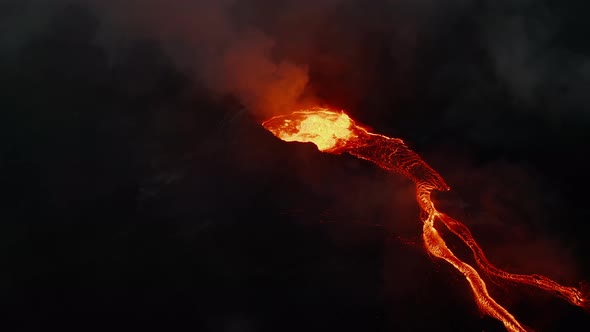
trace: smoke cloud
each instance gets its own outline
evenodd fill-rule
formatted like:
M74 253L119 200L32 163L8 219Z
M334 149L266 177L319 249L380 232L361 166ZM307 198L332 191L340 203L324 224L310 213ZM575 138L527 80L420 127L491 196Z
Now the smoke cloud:
M494 117L487 112L498 112L497 108L506 106L484 107L493 98L508 97L523 110L544 109L550 113L578 112L587 100L585 92L590 80L590 62L579 45L562 36L580 31L574 22L566 22L559 18L578 9L583 13L583 4L573 3L566 9L542 0L498 1L453 0L448 2L393 0L371 2L344 0L295 1L291 0L190 0L170 1L29 0L2 2L0 22L3 56L11 54L47 25L52 15L68 4L88 6L98 13L101 24L100 40L114 57L134 39L157 40L180 69L217 94L234 96L259 117L266 117L295 108L310 101L340 104L353 109L362 105L367 107L399 107L400 99L445 94L451 107L441 110L448 121L463 122L473 113L480 117ZM471 51L478 50L482 56L465 54L467 46ZM448 45L433 45L431 41L439 39ZM421 77L420 70L425 67L428 77ZM427 91L417 91L416 85L421 85ZM478 108L476 112L464 110Z
M227 94L237 97L242 104L259 116L266 117L293 109L300 101L308 81L308 72L305 64L295 62L285 56L276 56L275 51L277 43L273 37L265 32L256 24L240 23L239 1L234 0L176 1L172 3L158 0L119 2L89 1L93 6L99 10L108 22L103 31L102 40L112 47L125 42L126 38L136 38L157 39L180 68L189 72L209 89L219 94ZM120 31L129 31L131 36L117 36Z

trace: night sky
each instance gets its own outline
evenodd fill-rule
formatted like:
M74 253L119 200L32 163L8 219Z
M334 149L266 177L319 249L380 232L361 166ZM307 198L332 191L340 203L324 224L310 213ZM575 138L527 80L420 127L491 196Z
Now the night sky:
M585 189L590 185L586 156L590 148L590 51L587 1L397 0L198 0L192 1L0 0L0 235L0 312L4 331L73 331L138 330L236 332L286 331L505 331L502 324L478 312L465 278L445 262L429 257L421 243L422 228L412 182L352 156L322 154L312 144L284 143L262 128L259 122L303 100L340 108L375 132L402 139L444 177L453 190L433 196L441 210L465 222L495 265L513 273L541 273L569 286L590 278L590 210ZM530 287L487 281L492 295L524 324L538 331L590 330L590 313ZM466 262L474 262L468 250L439 226L450 247Z

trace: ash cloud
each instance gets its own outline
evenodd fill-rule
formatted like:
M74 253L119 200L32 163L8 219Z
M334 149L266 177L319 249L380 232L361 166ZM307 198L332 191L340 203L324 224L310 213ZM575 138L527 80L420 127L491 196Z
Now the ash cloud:
M52 17L63 8L63 3L59 0L54 2L41 0L26 0L22 1L3 1L0 5L0 59L15 56L15 53L29 42L50 24Z
M373 116L371 108L388 108L396 112L408 99L442 95L451 106L439 111L449 121L472 116L466 109L470 107L480 109L470 112L478 117L490 117L501 112L485 105L490 99L509 98L519 111L534 112L543 108L552 117L565 113L580 112L587 100L584 92L589 84L590 66L586 52L578 45L568 44L563 35L575 32L576 27L562 18L569 9L542 0L497 1L454 0L445 2L392 0L371 2L338 0L304 1L227 0L177 1L171 2L159 0L135 1L63 0L56 1L30 0L4 5L4 33L0 38L5 48L13 50L25 43L29 36L46 26L49 17L66 4L89 6L99 15L102 29L99 39L115 58L133 40L140 38L157 40L174 60L180 70L188 73L215 93L233 95L259 117L267 117L310 102L327 102ZM448 45L432 45L437 40ZM429 71L420 75L421 67ZM511 106L499 104L495 108ZM571 8L582 7L574 3ZM475 51L481 54L464 54Z
M131 41L139 38L158 40L181 71L188 73L216 93L233 95L261 118L288 110L311 101L332 103L351 108L399 108L410 98L444 96L450 107L435 112L443 113L447 121L457 121L457 117L470 118L467 108L481 108L471 112L479 117L489 117L501 111L485 106L489 99L509 98L519 111L534 112L541 108L552 118L564 113L579 113L587 101L585 91L590 83L590 62L583 44L565 36L584 32L577 15L570 21L562 18L584 8L583 2L573 2L566 7L542 0L496 1L455 0L442 3L428 0L417 1L397 0L366 2L347 0L294 1L240 0L163 1L30 0L26 1L8 1L2 4L1 39L4 55L13 54L34 35L46 28L51 17L67 5L89 6L99 16L102 29L99 39L115 59ZM430 78L421 78L420 68L427 68ZM467 48L476 52L481 54L465 54ZM431 45L437 40L448 45ZM372 115L370 110L358 110ZM511 106L499 104L496 108Z
M325 0L310 2L295 1L235 0L176 1L172 3L159 0L124 2L86 0L99 13L104 23L102 41L112 49L116 49L130 38L145 38L158 40L180 69L187 72L215 93L232 95L259 117L266 117L310 103L330 103L351 108L360 105L370 89L379 84L380 76L394 73L382 73L381 63L383 52L395 58L394 70L405 75L411 72L417 35L431 21L459 10L465 5L460 0L443 6L432 1L389 1L366 3L361 1Z
M173 58L180 69L189 72L213 92L220 94L229 94L238 98L241 103L260 117L266 117L293 109L300 101L308 80L308 72L305 64L295 62L287 57L277 57L274 53L277 41L255 24L240 23L239 1L233 0L211 1L179 1L171 2L154 0L135 2L117 2L89 1L108 22L103 31L103 40L112 47L126 41L117 39L117 34L121 31L129 31L131 39L141 37L159 41L169 56Z
M579 24L580 16L573 14L577 10L584 10L584 5L576 1L566 6L558 6L551 2L526 0L508 2L490 3L482 18L484 23L483 36L498 78L506 84L515 97L529 105L538 107L543 103L549 101L553 110L559 112L581 112L580 108L587 101L584 91L590 87L590 60L586 47L570 36L581 33L589 27Z

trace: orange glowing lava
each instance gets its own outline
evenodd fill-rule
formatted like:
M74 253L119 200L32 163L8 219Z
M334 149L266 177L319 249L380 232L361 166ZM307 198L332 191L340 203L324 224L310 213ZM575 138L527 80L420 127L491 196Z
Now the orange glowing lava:
M590 295L574 287L563 286L546 277L538 275L519 275L506 272L496 267L489 262L466 226L460 222L436 210L430 194L433 190L444 191L450 190L442 177L427 164L414 152L407 147L402 140L372 133L357 124L345 113L323 108L314 108L272 118L262 123L265 128L284 141L309 142L314 143L320 151L337 154L346 152L359 158L370 161L386 170L404 175L411 179L416 184L416 195L422 214L424 244L429 254L446 261L465 276L473 292L476 303L482 312L501 321L508 331L527 331L509 311L495 301L489 294L485 283L475 268L456 257L434 226L435 219L441 221L448 229L459 237L472 251L476 261L482 272L492 277L525 284L549 291L575 305L590 310Z

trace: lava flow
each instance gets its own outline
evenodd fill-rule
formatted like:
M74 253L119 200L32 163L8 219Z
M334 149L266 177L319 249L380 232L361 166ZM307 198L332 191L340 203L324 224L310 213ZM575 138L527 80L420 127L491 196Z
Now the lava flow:
M519 321L506 309L495 301L489 294L485 283L475 268L459 259L448 247L434 225L435 220L442 222L449 230L455 234L470 248L479 267L488 276L533 286L549 291L575 305L590 310L590 294L573 287L563 286L545 276L511 274L496 267L489 262L466 226L436 209L430 195L433 190L446 191L451 190L441 176L428 165L414 152L407 147L402 140L372 133L357 124L345 113L323 108L313 108L308 110L298 111L288 115L277 116L265 121L262 125L280 139L290 142L313 142L320 151L335 154L346 152L361 159L368 160L388 171L399 173L411 179L416 184L416 195L421 211L421 218L423 222L423 238L426 249L432 256L445 260L465 276L474 294L475 300L481 312L497 319L510 331L527 331Z

